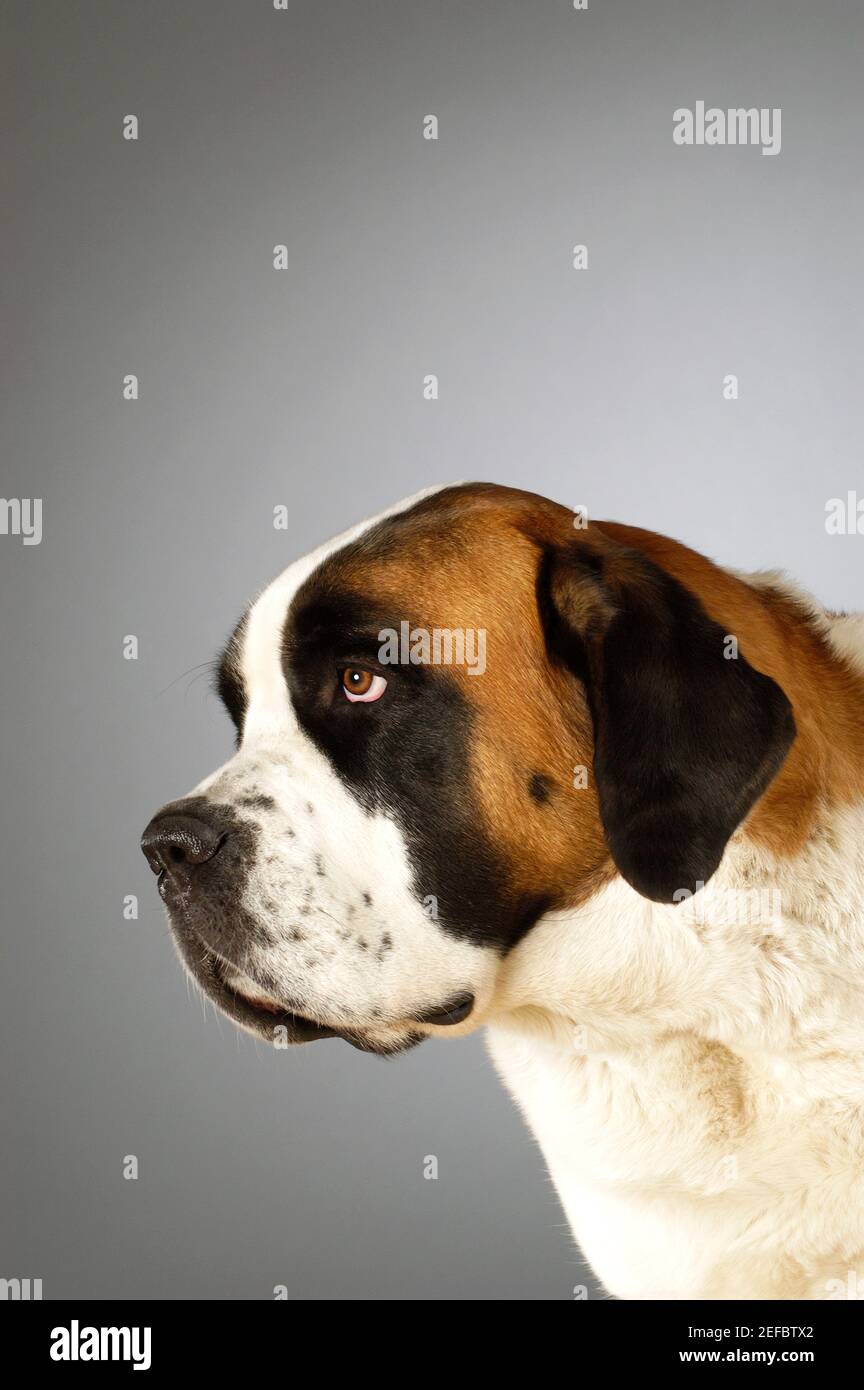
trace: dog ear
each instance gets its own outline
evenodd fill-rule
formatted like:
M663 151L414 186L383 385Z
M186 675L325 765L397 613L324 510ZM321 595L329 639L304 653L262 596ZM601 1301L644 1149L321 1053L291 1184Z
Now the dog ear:
M727 657L727 634L707 614L693 593L639 552L595 533L595 538L545 552L538 578L538 597L550 655L584 684L594 726L594 773L601 817L609 849L621 874L640 894L659 902L679 901L678 892L708 881L719 865L726 843L778 771L796 734L791 705L780 687L741 656Z

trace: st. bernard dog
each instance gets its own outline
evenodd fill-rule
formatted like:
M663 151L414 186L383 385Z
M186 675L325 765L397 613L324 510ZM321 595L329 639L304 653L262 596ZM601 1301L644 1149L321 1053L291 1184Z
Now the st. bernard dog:
M271 1041L340 1037L366 1051L393 1055L428 1037L461 1036L485 1026L494 1063L538 1140L576 1238L607 1290L621 1298L819 1299L864 1294L864 618L829 614L774 576L734 574L662 534L579 517L542 497L490 484L432 489L353 529L288 567L253 603L228 641L217 684L237 731L237 752L192 792L160 809L142 836L184 964L205 993L239 1025ZM484 662L458 659L482 638Z

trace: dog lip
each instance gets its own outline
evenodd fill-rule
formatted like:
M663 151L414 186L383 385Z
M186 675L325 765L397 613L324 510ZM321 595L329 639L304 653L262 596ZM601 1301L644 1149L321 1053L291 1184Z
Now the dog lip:
M299 1042L338 1037L337 1032L294 1011L270 996L248 994L234 987L224 973L226 969L234 969L216 955L213 964L214 973L223 989L232 1000L245 1011L249 1011L271 1027L279 1022L288 1023L296 1035L294 1040Z
M453 997L444 1005L413 1016L411 1021L439 1026L453 1026L465 1020L470 1014L473 1008L475 1000L474 995L470 993L464 993Z
M260 1000L238 992L223 982L226 992L235 999L242 1008L261 1018L262 1023L271 1027L281 1022L289 1024L295 1036L288 1041L303 1042L337 1037L341 1036L334 1030L326 1027L290 1010L284 1009L275 1003L265 1003Z
M250 1029L272 1044L275 1038L274 1029L278 1026L285 1028L285 1041L291 1045L340 1036L336 1031L318 1024L272 999L270 1008L230 987L224 971L237 969L216 953L197 932L187 925L180 929L172 916L173 936L181 957L202 989L234 1021Z

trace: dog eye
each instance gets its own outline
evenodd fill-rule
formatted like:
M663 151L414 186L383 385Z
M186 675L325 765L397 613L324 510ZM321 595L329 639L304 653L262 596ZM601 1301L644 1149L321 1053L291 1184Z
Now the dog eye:
M387 687L387 681L382 677L363 668L349 667L343 670L341 674L341 684L347 699L351 702L373 702L380 699Z

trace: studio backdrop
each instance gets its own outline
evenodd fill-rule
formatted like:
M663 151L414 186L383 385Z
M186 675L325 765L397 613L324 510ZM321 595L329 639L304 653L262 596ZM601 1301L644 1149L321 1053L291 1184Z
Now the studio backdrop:
M290 561L345 527L430 484L474 477L532 489L576 509L669 533L733 568L786 567L830 607L861 605L861 540L828 522L831 504L861 485L860 66L864 11L850 0L589 0L334 0L14 1L4 7L4 329L8 391L3 427L0 556L2 771L0 862L3 1114L1 1276L42 1280L43 1298L272 1299L566 1299L603 1296L573 1244L537 1148L493 1071L480 1034L380 1061L336 1041L275 1051L238 1032L186 985L138 838L153 809L190 788L232 753L233 731L210 687L213 661L249 599Z

